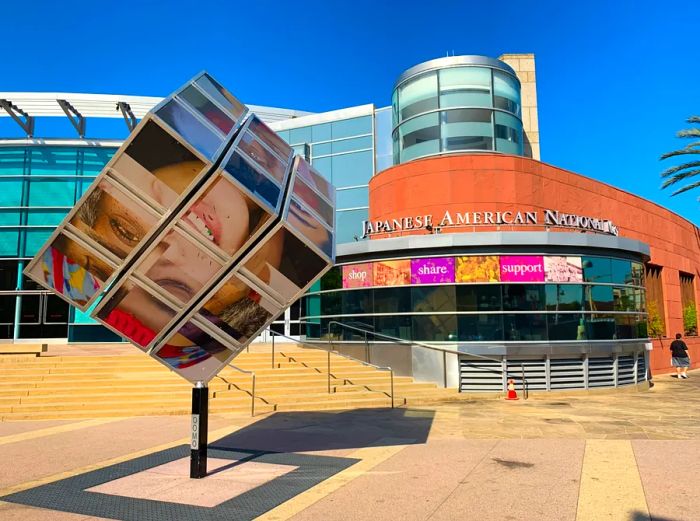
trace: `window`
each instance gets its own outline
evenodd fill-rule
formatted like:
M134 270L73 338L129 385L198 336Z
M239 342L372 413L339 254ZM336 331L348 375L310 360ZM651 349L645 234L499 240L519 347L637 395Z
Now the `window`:
M572 311L581 310L583 307L584 290L582 285L574 284L561 284L557 285L551 284L546 285L546 309L550 311Z
M536 314L507 314L503 316L504 324L505 340L510 341L535 341L547 339L547 326L546 315Z
M681 302L683 315L684 335L695 336L698 334L697 319L697 310L695 298L694 279L694 275L681 272L679 274L681 294Z
M473 315L458 315L458 339L461 341L501 341L504 339L503 326L503 316L499 314L475 314Z
M517 79L505 72L494 70L494 103L496 108L506 110L520 116L520 85Z
M491 69L474 67L454 67L445 69L439 71L440 97L440 107L488 107L492 107L491 88Z
M646 300L648 316L648 332L650 337L666 336L665 312L662 279L662 267L647 263L645 275L646 295Z
M455 286L416 286L411 288L412 310L418 312L452 312L456 309L455 294Z
M394 288L389 287L385 288L378 288L374 290L374 313L398 313L411 311L411 288L405 287L398 287Z
M420 341L453 341L457 339L457 315L415 315L412 317L413 325L413 339Z
M507 311L524 311L545 310L545 289L543 285L515 284L503 284L503 309Z
M442 149L446 151L466 149L485 150L493 149L492 111L481 109L455 109L441 112L442 124Z
M456 286L457 311L499 311L502 309L501 286L494 284L492 285L460 285Z
M583 256L582 261L584 280L585 282L606 283L612 282L612 267L610 258L596 257L591 257Z
M440 148L439 137L440 139L439 117L439 113L432 113L414 118L400 126L398 129L401 152L401 162L405 161L426 155L438 153Z
M584 324L584 317L580 314L549 314L547 317L548 336L550 340L560 341L571 340L585 340L586 336Z
M399 99L400 121L401 121L421 113L438 108L438 100L437 75L434 71L417 77L406 82L399 89Z
M360 290L356 290L344 291L341 293L342 297L342 314L371 314L373 309L373 290L369 289L364 289Z

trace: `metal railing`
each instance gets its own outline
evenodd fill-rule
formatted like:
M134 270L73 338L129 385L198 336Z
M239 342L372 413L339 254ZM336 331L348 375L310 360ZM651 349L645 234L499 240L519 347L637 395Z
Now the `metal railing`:
M328 330L329 344L332 339L332 326L336 325L348 329L363 333L366 347L366 352L369 353L367 338L368 333L376 337L383 338L395 343L406 344L410 346L417 346L443 353L443 372L444 386L447 387L447 374L446 353L461 355L466 354L457 350L435 346L417 341L410 341L389 335L351 325L336 321L330 321L328 324ZM524 364L521 364L521 387L524 399L528 399L528 383L525 374ZM467 354L476 358L502 363L502 359L492 358L487 356L470 353ZM504 376L504 374L507 381L509 378L518 379L515 375L510 376L507 369L498 370L489 368L488 371L496 372Z
M256 376L254 371L245 370L238 367L234 365L229 363L228 366L243 374L247 374L251 375L252 382L251 389L251 416L255 415L256 386ZM243 391L239 386L234 383L228 382L226 379L219 375L215 376L228 384L230 391L232 385Z
M329 340L329 348L325 349L313 344L270 330L269 331L272 337L272 367L275 368L275 346L274 339L276 335L307 347L327 352L327 390L330 395L331 391L331 353L344 358L381 371L388 371L390 378L390 390L391 408L395 408L394 379L394 372L392 368L388 366L379 366L350 356L331 349ZM365 386L366 389L373 392L384 392L375 390ZM297 361L293 356L287 356L289 360ZM344 379L344 381L350 381L351 380Z

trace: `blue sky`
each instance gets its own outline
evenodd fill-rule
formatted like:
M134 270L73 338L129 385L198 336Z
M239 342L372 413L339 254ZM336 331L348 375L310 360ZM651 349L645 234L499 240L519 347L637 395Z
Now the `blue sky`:
M200 70L207 69L246 103L319 111L370 103L388 106L393 82L402 71L417 63L451 53L497 55L508 52L534 52L536 57L542 160L609 183L662 204L699 224L699 190L674 197L660 190L659 172L675 162L657 160L660 154L683 144L675 135L689 115L700 114L700 71L697 49L700 2L597 1L569 2L376 1L324 2L222 1L120 2L36 0L32 2L6 2L3 6L4 23L0 38L4 52L0 91L54 91L165 95ZM0 135L15 132L5 117L0 123Z

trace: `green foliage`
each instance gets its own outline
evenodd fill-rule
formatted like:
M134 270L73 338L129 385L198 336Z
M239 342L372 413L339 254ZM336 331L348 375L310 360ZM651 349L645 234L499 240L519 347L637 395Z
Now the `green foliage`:
M648 301L647 310L648 315L647 320L647 330L650 337L662 337L665 333L665 329L663 321L659 313L658 308L655 301Z
M694 177L700 175L700 168L694 168L700 166L700 161L690 161L667 169L661 173L661 177L665 179L662 185L663 189ZM680 156L691 156L696 154L700 154L700 141L693 141L680 149L665 153L659 158L662 160L673 157ZM676 135L681 139L690 138L696 138L700 136L700 128L692 128L679 131ZM672 196L700 187L700 181L694 181L679 188L671 194ZM700 116L691 116L686 122L693 124L700 124Z
M683 314L684 334L690 336L697 336L697 311L695 303L689 303L683 310Z

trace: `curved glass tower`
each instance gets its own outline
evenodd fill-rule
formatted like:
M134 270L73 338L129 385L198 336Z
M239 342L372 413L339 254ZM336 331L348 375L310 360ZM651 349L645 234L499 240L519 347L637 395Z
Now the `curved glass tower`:
M521 85L513 69L502 61L484 56L465 55L435 59L417 65L404 72L397 81L392 96L394 164L400 164L418 158L465 151L494 151L523 156L523 124L521 118Z

